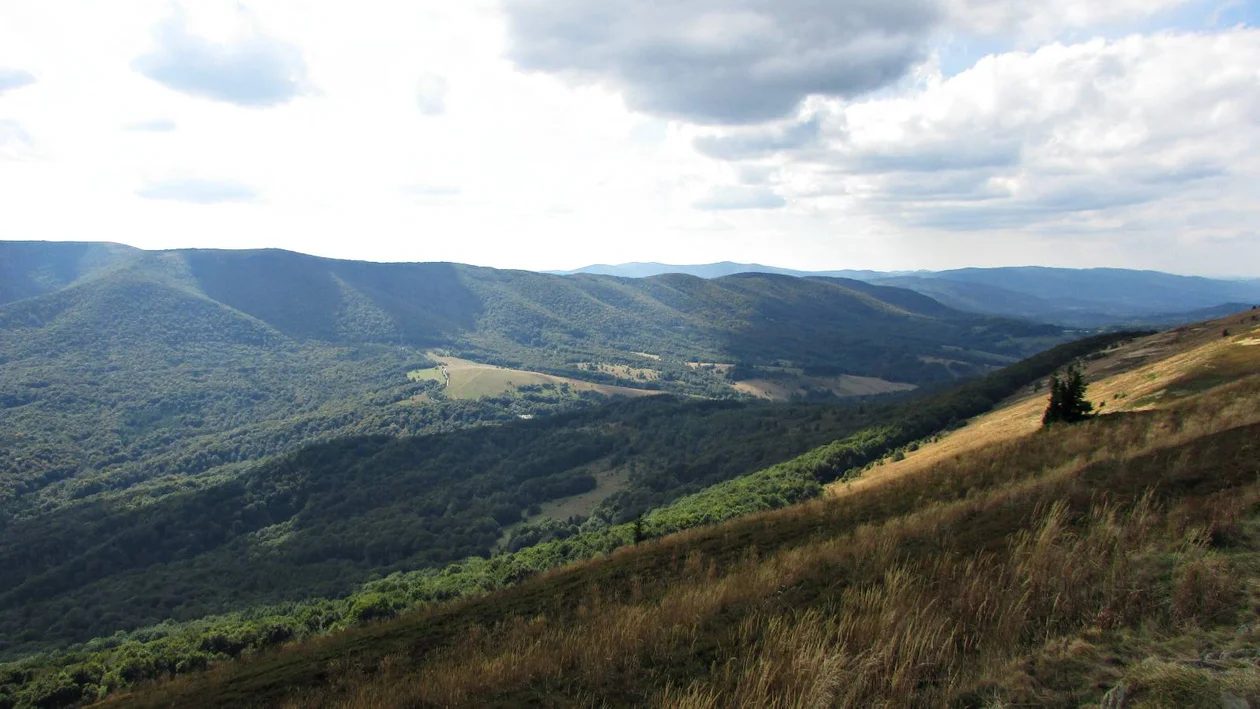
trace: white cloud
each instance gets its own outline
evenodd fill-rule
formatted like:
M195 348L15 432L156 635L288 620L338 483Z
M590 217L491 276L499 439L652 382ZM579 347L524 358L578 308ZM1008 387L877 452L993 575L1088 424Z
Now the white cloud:
M977 34L1011 36L1025 42L1052 39L1069 30L1092 30L1111 24L1139 21L1191 3L1196 0L1056 0L1048 2L1041 0L944 0L950 27Z
M262 82L278 90L185 83L176 91L133 70L133 61L155 52L155 31L174 21L169 0L136 0L125 13L106 3L12 0L0 7L0 66L23 68L39 81L0 95L0 194L5 195L5 238L111 239L146 247L277 247L347 258L462 261L504 267L559 268L618 261L756 261L803 268L905 268L1007 263L1134 266L1209 272L1256 271L1257 122L1256 30L1233 30L1036 45L1034 26L1094 33L1092 22L1141 18L1145 10L1126 1L1124 15L1084 16L1066 6L1005 3L1012 16L971 20L970 30L946 7L905 37L914 51L869 95L860 82L837 91L803 67L829 36L856 47L864 40L826 25L797 44L787 40L804 24L797 1L765 25L769 5L708 0L688 6L720 9L712 20L674 23L671 43L656 43L642 19L685 12L664 4L592 38L586 25L554 40L607 53L562 59L533 32L530 46L563 64L544 71L520 71L520 29L495 0L451 4L282 0L238 6L185 3L177 42L201 69L244 66L239 48L257 45L272 77L300 77L298 94L285 79ZM997 53L948 78L915 61L932 53L940 34L986 29L1030 51ZM678 77L651 75L634 53L682 46L680 36L706 52L676 56ZM587 3L574 11L621 19L626 7ZM709 75L725 82L698 93L678 93ZM790 79L782 90L756 72L774 69Z
M244 28L241 36L225 41L215 41L193 33L189 27L189 19L181 6L175 6L173 14L154 28L154 49L134 59L132 66L143 75L171 89L193 95L245 106L264 107L286 102L308 90L305 63L298 48L260 33L245 10L237 10Z
M827 137L830 152L823 168L811 152L795 168L838 191L859 196L862 207L904 228L925 227L961 232L996 231L1012 239L1027 229L1071 239L1140 238L1126 255L1133 260L1185 248L1209 234L1221 238L1240 233L1260 215L1253 194L1260 168L1260 30L1238 30L1216 35L1170 34L1045 47L1032 53L1012 53L988 57L969 70L908 95L837 106ZM1163 267L1194 265L1206 270L1223 268L1219 251L1166 262ZM1212 227L1182 228L1194 214L1233 215Z
M850 178L887 197L896 198L905 173L950 171L985 178L976 184L1001 202L994 215L1028 210L1028 221L1051 219L1060 214L1154 201L1202 183L1233 184L1253 173L1251 157L1260 158L1260 72L1260 31L1235 31L1226 34L1135 36L1112 42L1097 40L1073 46L1051 45L1032 53L1013 53L986 58L972 69L905 98L872 101L843 107L843 131L834 144L837 164L869 175ZM904 200L920 213L949 212L951 199L925 200L917 193ZM985 226L982 214L970 228Z

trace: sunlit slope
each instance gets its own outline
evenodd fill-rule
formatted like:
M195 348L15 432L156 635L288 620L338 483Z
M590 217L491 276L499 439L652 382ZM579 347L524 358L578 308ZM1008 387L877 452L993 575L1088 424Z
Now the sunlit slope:
M1101 358L1088 360L1084 369L1089 386L1086 394L1099 413L1127 412L1145 410L1168 404L1188 394L1260 371L1260 315L1249 311L1221 319L1162 332L1108 349ZM1001 408L972 420L966 426L903 453L904 460L888 459L864 473L861 477L831 484L829 493L845 496L907 474L918 473L973 449L1027 435L1039 428L1046 404L1047 391L1028 386Z

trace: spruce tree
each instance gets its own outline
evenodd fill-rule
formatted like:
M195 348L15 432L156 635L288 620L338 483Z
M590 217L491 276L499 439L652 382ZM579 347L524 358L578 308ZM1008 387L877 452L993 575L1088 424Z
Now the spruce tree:
M1043 425L1058 423L1075 423L1092 417L1093 406L1085 397L1086 387L1081 370L1075 365L1071 365L1062 376L1056 374L1051 376L1049 403L1043 417Z

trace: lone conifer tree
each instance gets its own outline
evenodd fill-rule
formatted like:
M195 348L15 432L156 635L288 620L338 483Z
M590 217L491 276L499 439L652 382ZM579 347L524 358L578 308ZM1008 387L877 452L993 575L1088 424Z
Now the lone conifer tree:
M1086 385L1080 370L1076 365L1071 365L1062 376L1056 374L1051 376L1049 403L1043 417L1043 425L1058 423L1076 423L1092 416L1093 406L1085 397Z

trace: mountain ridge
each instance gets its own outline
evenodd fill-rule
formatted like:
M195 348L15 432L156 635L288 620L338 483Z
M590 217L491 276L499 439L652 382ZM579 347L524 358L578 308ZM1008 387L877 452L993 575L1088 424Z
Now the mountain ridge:
M560 273L594 272L623 277L649 277L663 273L685 273L711 279L738 272L763 272L800 277L842 277L909 289L933 298L950 307L968 312L1054 323L1068 327L1173 325L1231 313L1235 304L1260 302L1260 279L1226 279L1164 273L1159 271L1100 267L1078 269L1032 266L879 272L869 270L805 271L752 264L722 262L713 264L683 265L644 263L592 266Z

